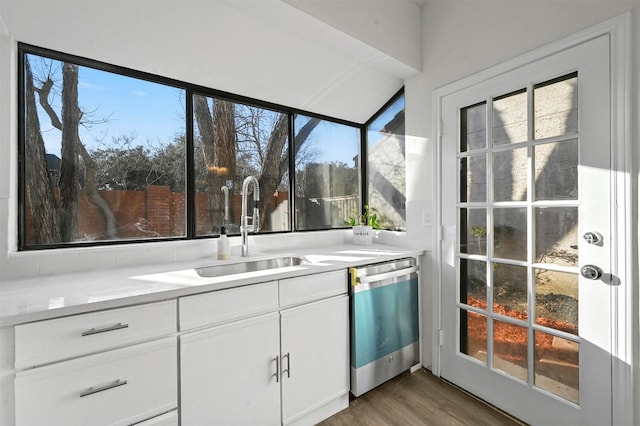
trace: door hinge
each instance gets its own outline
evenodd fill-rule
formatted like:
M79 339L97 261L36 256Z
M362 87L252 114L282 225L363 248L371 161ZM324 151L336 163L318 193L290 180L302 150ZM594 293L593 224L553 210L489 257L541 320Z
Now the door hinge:
M441 328L438 332L439 346L443 346L444 342L444 332Z
M441 242L443 239L443 228L442 226L438 226L436 230L437 233L436 238L437 236L437 241Z

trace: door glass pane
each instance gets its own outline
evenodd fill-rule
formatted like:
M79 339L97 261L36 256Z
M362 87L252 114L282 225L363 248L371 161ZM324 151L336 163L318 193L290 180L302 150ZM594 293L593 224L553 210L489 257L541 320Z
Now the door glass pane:
M462 309L460 311L460 352L485 363L487 359L487 316Z
M536 311L535 320L536 323L547 327L578 335L578 319L579 295L578 278L577 274L553 271L544 269L534 269L535 283L535 307Z
M535 200L577 200L578 196L578 139L571 140L534 146L535 189Z
M527 267L497 263L493 263L493 312L498 314L520 319L527 320Z
M496 152L493 153L492 169L493 175L493 197L494 201L525 201L527 197L528 167L528 161L527 148L518 148L518 149Z
M466 304L482 309L486 309L486 294L487 288L486 283L487 269L487 263L483 261L464 259L460 259L460 302Z
M513 377L517 378L523 381L527 381L528 377L527 355L528 335L527 328L508 323L502 321L494 320L493 325L493 367L498 370L502 371Z
M493 223L494 256L500 258L518 260L527 260L527 213L526 208L493 208Z
M460 253L485 255L487 248L487 240L486 213L485 209L463 209L460 209L460 227L461 231L460 238Z
M575 403L579 403L579 343L546 333L539 331L535 331L535 361L534 370L535 374L534 382L536 386Z
M535 234L535 261L539 263L546 263L570 266L578 266L578 207L552 207L546 208L542 207L540 208L534 208Z
M534 91L534 117L535 139L538 139L560 135L578 131L578 105L577 72L567 76L561 77L535 86Z
M461 193L460 192L461 202L482 202L486 201L486 160L484 155L479 155L461 158L460 165Z
M482 103L464 108L460 112L461 123L460 152L464 152L475 149L486 148L486 103Z
M527 141L527 90L523 90L500 97L493 100L493 146L522 142Z

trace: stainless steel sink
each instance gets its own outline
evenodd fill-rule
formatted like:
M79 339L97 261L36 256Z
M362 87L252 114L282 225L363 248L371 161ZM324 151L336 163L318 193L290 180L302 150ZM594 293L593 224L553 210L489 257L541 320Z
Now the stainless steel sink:
M237 263L196 268L198 275L202 277L215 277L243 273L261 271L300 265L308 262L303 259L304 258L288 256L278 258L258 260Z

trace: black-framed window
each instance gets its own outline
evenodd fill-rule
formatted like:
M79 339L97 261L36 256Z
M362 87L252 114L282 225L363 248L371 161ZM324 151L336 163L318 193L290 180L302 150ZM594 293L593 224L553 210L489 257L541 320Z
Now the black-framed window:
M350 214L361 209L360 148L361 142L360 129L345 125L296 113L294 120L295 136L295 215L297 230L327 229L343 227Z
M366 147L366 154L367 162L366 167L367 187L366 192L368 205L376 209L381 226L385 229L402 231L406 230L406 160L405 137L405 101L404 90L401 90L366 123L367 140Z
M349 197L361 205L360 182L360 134L363 128L359 124L306 112L71 55L20 43L18 47L20 125L19 249L24 250L156 240L187 239L218 235L221 226L226 226L232 235L239 232L240 191L244 177L254 175L260 182L261 232L344 228L344 213L334 207L317 217L308 199ZM309 177L322 170L328 174L330 183L316 186L312 195ZM229 188L228 215L224 202L226 195L222 187ZM317 164L311 164L314 150L319 154Z

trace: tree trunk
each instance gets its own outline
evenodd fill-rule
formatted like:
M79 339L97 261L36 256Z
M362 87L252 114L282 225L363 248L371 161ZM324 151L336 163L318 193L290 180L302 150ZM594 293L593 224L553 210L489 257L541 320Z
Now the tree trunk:
M78 147L85 166L85 191L88 198L91 202L99 208L102 213L105 220L105 231L107 239L112 240L118 239L117 226L116 218L111 208L105 200L97 191L96 178L97 168L95 162L82 143L78 140Z
M78 135L76 143L85 166L85 178L86 186L85 190L89 201L99 208L105 220L105 232L107 239L118 239L117 226L115 216L111 208L108 204L97 191L96 178L97 171L95 162L84 146ZM62 132L63 128L63 124L50 104L48 98L54 83L50 78L45 81L40 89L36 88L35 89L39 96L39 103L48 115L53 126Z
M281 114L272 131L263 158L262 170L259 179L259 183L261 191L260 229L272 229L271 215L277 207L277 199L274 195L288 167L288 149L285 150L285 145L288 139L288 115Z
M194 98L194 114L200 133L207 170L207 182L209 205L209 210L213 227L221 223L224 216L224 197L221 191L221 186L226 186L227 180L234 180L236 173L236 134L234 108L234 103L218 99L214 100L213 113L210 109L206 97L197 95ZM230 218L233 218L233 206L230 204Z
M62 69L63 76L62 99L62 158L60 174L60 229L62 242L71 242L77 240L78 210L78 145L79 137L78 130L81 114L78 104L78 66L74 64L64 63Z
M53 190L54 185L47 170L46 152L43 139L41 134L36 104L33 77L29 61L25 58L26 78L26 137L24 149L25 153L25 191L30 203L31 211L34 223L35 240L36 244L50 244L60 242L60 237L56 214L57 205Z

